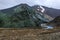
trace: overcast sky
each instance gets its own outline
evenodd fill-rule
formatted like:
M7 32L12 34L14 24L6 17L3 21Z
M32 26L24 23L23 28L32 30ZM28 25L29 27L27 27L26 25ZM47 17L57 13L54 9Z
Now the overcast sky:
M54 8L59 9L60 9L60 0L0 0L0 10L3 9L4 9L15 6L16 5L23 3L27 3L27 4L31 5L31 6L36 4L45 6Z

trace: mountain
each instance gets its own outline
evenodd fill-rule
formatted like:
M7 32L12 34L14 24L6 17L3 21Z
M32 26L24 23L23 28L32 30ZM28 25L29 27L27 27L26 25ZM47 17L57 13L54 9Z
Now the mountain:
M57 18L55 17L60 16L60 9L49 8L44 6L41 7L45 8L45 12L44 13L54 18Z
M37 27L38 26L38 27L41 27L41 24L49 22L55 17L56 17L55 13L57 11L53 12L55 10L42 6L45 9L44 13L40 11L42 10L42 8L41 9L39 5L29 6L28 4L21 4L13 7L12 8L4 9L4 10L0 10L0 25L1 27L8 27L8 28L12 28L13 27L13 28L21 28L22 27L23 28L23 27ZM54 15L52 15L53 13ZM51 14L49 15L49 14ZM56 9L55 9L56 10ZM51 10L52 10L52 11ZM53 17L53 18L52 18Z
M8 9L0 10L0 26L2 27L6 27L10 28L14 27L15 28L28 27L37 27L38 26L39 28L41 23L46 23L50 21L46 18L44 16L42 13L37 11L32 7L26 4L21 4L19 5L18 5L14 7Z
M45 18L49 19L49 21L53 20L54 18L50 16L52 15L48 15L46 12L46 8L45 8L42 6L38 5L34 5L34 6L31 7L36 10L36 11L42 15L44 15Z
M54 8L50 8L45 6L36 5L32 6L35 9L37 10L37 9L39 9L41 10L44 9L44 14L46 14L51 17L50 17L55 18L55 17L60 16L60 9L54 9ZM43 8L41 9L41 8Z
M9 14L9 15L14 13L14 9L23 5L28 6L27 4L19 4L21 5L17 5L13 7L7 9L1 10L0 9L1 12Z
M41 12L42 9L43 11L43 7L45 9L43 13L44 17L50 20L50 22L41 24L41 27L45 29L53 29L55 27L60 27L60 10L59 9L49 8L44 6L40 7L39 5L36 5L32 7L36 10L36 11ZM37 9L38 9L38 10L37 11Z

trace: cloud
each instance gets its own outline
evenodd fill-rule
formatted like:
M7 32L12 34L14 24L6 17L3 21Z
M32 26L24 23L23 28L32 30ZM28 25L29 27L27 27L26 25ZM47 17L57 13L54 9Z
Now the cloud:
M46 6L56 8L60 9L60 0L46 0L44 4Z
M18 4L14 1L16 0L0 0L0 9L3 9L11 7L15 5L16 5Z
M32 6L33 5L37 4L49 7L60 9L60 0L0 0L0 9L3 9L11 7L17 5L21 3L26 3Z

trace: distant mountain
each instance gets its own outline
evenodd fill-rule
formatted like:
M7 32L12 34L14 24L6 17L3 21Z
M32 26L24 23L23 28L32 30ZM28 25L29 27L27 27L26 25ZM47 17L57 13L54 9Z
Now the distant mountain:
M45 12L44 13L54 18L58 16L60 16L60 9L49 8L44 6L41 6L45 8Z
M45 10L44 14L46 14L54 18L54 19L55 17L60 16L60 9L49 8L49 7L42 6ZM41 10L41 7L39 5L34 5L34 6L32 6L34 9L38 9L39 8ZM40 7L40 8L39 7Z

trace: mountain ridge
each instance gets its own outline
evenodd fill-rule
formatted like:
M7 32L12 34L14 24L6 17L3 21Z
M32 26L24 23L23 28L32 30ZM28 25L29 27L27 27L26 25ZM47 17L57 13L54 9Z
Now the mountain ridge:
M58 16L60 16L60 9L49 8L49 7L42 6L45 9L45 12L44 13L54 18ZM9 12L12 13L13 9L19 6L21 6L22 4L16 5L17 6L11 7L12 8L4 9L4 10L0 10L2 12L6 13L7 12L7 13ZM30 6L30 7L33 7L33 6ZM26 4L23 4L26 5ZM40 5L37 5L40 6ZM28 5L28 4L27 4ZM34 6L35 6L35 5Z

